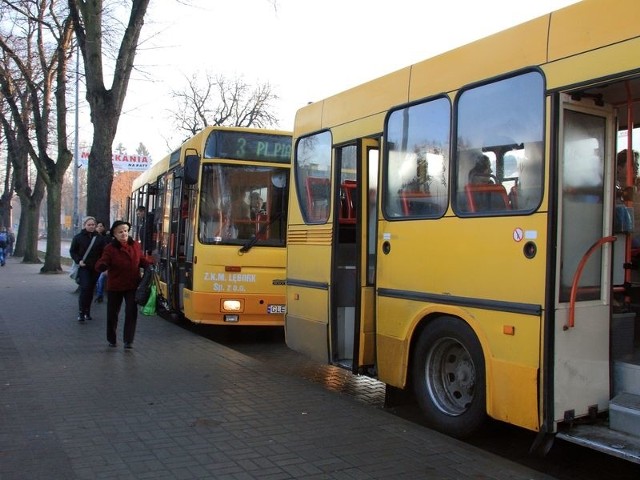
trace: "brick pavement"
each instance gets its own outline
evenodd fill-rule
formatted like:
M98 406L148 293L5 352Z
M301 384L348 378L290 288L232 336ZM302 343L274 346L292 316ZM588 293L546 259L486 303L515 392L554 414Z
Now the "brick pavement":
M0 479L272 479L547 479L552 478L404 420L346 396L326 390L312 382L268 370L267 365L197 335L163 319L140 316L134 349L126 352L121 345L109 349L105 337L105 304L94 306L93 320L82 324L75 321L77 309L75 286L67 275L39 275L39 265L24 265L12 257L0 271L0 372L2 380L0 394Z

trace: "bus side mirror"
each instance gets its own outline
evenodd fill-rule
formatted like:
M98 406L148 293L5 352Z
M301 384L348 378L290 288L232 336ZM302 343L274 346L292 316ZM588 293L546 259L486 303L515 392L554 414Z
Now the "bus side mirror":
M188 185L193 185L197 184L198 180L199 169L200 163L200 158L196 153L191 155L186 155L184 163L184 183Z

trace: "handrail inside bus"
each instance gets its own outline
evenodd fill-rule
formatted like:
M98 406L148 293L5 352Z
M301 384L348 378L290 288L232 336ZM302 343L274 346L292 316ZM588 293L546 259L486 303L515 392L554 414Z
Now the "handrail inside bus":
M627 79L625 86L627 97L627 148L626 171L626 184L622 187L626 189L633 188L635 184L634 168L633 147L633 130L634 126L633 117L633 97L630 83ZM632 235L626 235L625 242L625 264L628 264L631 260ZM626 285L630 285L631 281L631 270L625 267L624 274L624 280ZM633 197L625 198L625 205L628 207L633 207ZM625 302L631 302L627 293L625 296Z
M564 325L563 330L567 330L574 327L575 323L575 303L579 281L586 263L595 250L596 250L606 243L611 243L615 242L617 238L614 236L607 236L596 241L587 251L583 256L579 263L574 276L571 289L568 322Z

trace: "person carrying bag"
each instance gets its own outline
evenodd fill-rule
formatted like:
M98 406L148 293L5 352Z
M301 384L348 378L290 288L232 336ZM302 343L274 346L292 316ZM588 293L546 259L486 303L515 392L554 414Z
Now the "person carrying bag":
M79 287L78 314L77 320L80 322L87 320L91 320L90 312L93 300L93 295L99 274L95 269L95 264L102 254L105 242L104 238L95 231L97 224L95 217L89 216L84 219L83 228L80 232L73 237L69 251L70 255L74 262L78 264L77 274Z
M70 277L78 284L80 283L79 270L79 264L74 261L70 273ZM91 240L90 244L81 261L85 262L87 257L91 250L94 244L97 237L95 235Z

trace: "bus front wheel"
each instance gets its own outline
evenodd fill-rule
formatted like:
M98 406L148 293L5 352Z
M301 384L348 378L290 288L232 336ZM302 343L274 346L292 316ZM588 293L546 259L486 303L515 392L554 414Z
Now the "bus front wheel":
M430 426L444 433L459 438L468 437L478 431L486 419L486 403L485 366L481 345L471 328L459 319L451 317L441 317L428 324L422 332L417 342L413 357L413 382L417 400Z

